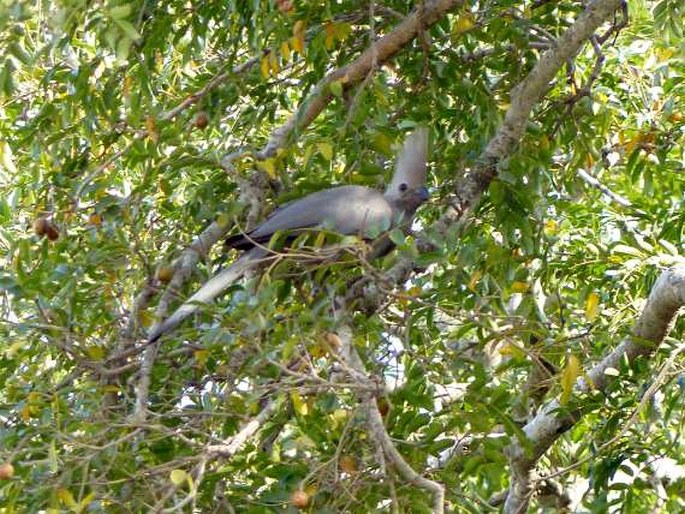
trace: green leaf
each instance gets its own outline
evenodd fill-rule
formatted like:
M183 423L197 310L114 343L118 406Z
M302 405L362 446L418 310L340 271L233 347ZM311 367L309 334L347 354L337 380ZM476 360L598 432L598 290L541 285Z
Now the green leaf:
M140 39L140 35L133 25L129 22L125 20L121 19L114 19L115 24L121 29L128 39L132 41L136 41Z
M11 43L8 47L10 53L25 65L30 65L33 61L33 57L20 43L15 41Z
M125 4L123 5L116 6L109 8L108 12L111 18L117 21L121 20L128 17L132 13L132 8L131 4Z
M317 144L317 147L322 156L328 161L331 161L333 156L333 146L328 142L321 142Z
M338 80L334 81L332 81L329 85L329 87L333 95L340 98L343 94L343 88L342 81Z
M173 469L170 474L170 480L173 485L177 487L181 486L188 480L189 476L187 472L181 469Z
M399 246L403 246L405 242L405 235L403 231L399 229L395 229L391 230L388 235L390 239L395 245Z

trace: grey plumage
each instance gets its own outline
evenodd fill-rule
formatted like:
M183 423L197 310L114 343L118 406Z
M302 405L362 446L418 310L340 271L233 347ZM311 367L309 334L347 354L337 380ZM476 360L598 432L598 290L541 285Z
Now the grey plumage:
M393 215L393 210L380 192L361 186L349 185L318 191L278 209L257 228L245 236L240 235L227 239L226 246L238 249L247 249L256 243L267 244L275 232L286 231L293 235L308 229L324 227L341 234L351 235L356 234L362 236L388 227ZM363 209L350 210L350 205L364 206ZM386 227L379 226L387 220Z
M407 139L398 157L394 175L384 194L366 187L351 185L332 188L313 193L277 209L261 224L251 232L230 237L226 241L227 246L246 251L237 261L211 279L166 320L152 329L149 339L150 343L171 330L199 308L200 304L210 302L234 282L268 256L269 252L265 247L276 232L285 232L289 235L295 236L305 230L324 228L345 235L356 235L366 239L374 238L382 231L410 222L418 206L427 199L427 191L425 187L427 151L427 128L418 128ZM386 252L391 246L388 241L383 247Z

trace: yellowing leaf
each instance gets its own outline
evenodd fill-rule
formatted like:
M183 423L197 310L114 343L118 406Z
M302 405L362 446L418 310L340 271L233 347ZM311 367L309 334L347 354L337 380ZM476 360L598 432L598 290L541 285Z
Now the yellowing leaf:
M335 23L335 37L339 40L343 40L347 38L351 32L352 29L350 24L346 23Z
M385 134L381 132L375 132L372 137L372 141L375 148L376 149L389 156L392 152L392 139Z
M512 292L517 293L521 293L525 292L529 290L529 285L527 282L515 281L511 284L511 288Z
M475 292L476 286L482 277L482 272L479 270L475 270L472 274L468 284L467 286L470 291Z
M97 346L91 346L86 349L86 353L90 359L95 360L102 360L105 355L105 351L103 347Z
M554 220L550 220L552 219L545 221L544 227L544 231L545 235L550 236L556 234L558 231L558 223Z
M471 29L474 25L473 15L469 12L462 12L457 19L452 28L452 35L457 36L466 32Z
M73 508L77 506L77 504L71 492L68 489L60 488L57 491L57 497L61 503L69 507L69 508Z
M155 121L153 115L148 115L146 118L146 127L147 135L152 141L156 143L158 139L158 135L156 131Z
M326 355L327 353L327 348L321 344L316 343L310 347L309 348L309 353L310 353L312 357L317 359L322 357Z
M287 41L285 41L281 43L280 48L280 52L285 62L289 62L291 58L291 51L290 46Z
M561 381L562 393L560 397L560 404L565 405L570 398L574 385L580 373L580 361L576 356L569 354L566 360L566 364L561 374L560 381Z
M305 38L304 40L305 33L304 22L300 20L295 23L293 30L293 36L290 40L290 45L294 51L296 51L301 54L304 49Z
M138 319L142 327L146 328L150 327L153 321L153 316L151 312L147 310L143 310L138 313Z
M184 483L188 479L188 475L186 471L181 469L173 469L170 474L170 479L173 484L178 487Z
M280 71L280 64L276 55L277 54L273 51L269 53L269 65L271 72L273 75L277 75Z
M209 353L207 350L195 350L194 355L195 359L200 366L204 366L206 364Z
M548 137L546 136L548 135L542 135L542 136L538 141L539 147L544 150L549 150L550 146L550 142Z
M319 151L325 159L329 161L332 159L333 153L333 148L331 144L327 142L317 143L317 147Z
M301 54L303 53L304 47L304 38L302 37L293 36L292 38L291 36L289 43L293 50Z
M263 56L260 63L260 71L262 78L266 80L269 76L270 72L270 66L268 56Z
M348 422L349 416L348 412L342 409L337 409L328 416L328 421L331 425L331 428L336 428L341 426Z
M124 80L122 91L122 94L126 97L130 96L131 88L133 84L133 77L131 76L126 76Z
M290 395L293 407L295 412L303 416L307 415L309 410L307 404L300 395L297 391L293 390Z
M271 179L276 179L276 174L275 161L272 157L263 161L259 161L256 163L258 168L267 173Z
M662 48L656 48L655 53L657 57L659 62L663 62L669 60L674 54L676 50L672 47L666 47Z
M497 350L500 355L505 356L510 356L519 359L525 358L526 354L521 348L514 344L510 343L506 343Z
M82 512L87 509L87 508L91 502L92 502L95 497L95 492L91 492L84 497L82 499L78 504L77 509L78 512Z
M220 228L226 228L230 225L231 221L231 219L229 215L225 213L221 213L217 216L215 221Z
M407 294L413 297L417 297L421 294L422 290L421 287L417 286L414 286L407 290Z
M327 23L324 28L325 30L325 40L324 45L326 49L331 49L333 45L335 38L335 28L333 23Z
M26 422L30 421L32 414L32 408L27 405L25 405L20 411L20 416L22 420L22 421Z
M304 32L304 24L303 20L300 20L296 21L293 27L293 35L297 36L298 35L302 35Z
M7 357L11 358L15 356L19 351L23 349L25 342L23 341L16 341L7 348L6 348L4 352Z
M595 320L597 316L598 312L599 302L599 297L596 292L591 292L586 299L585 306L585 316L587 320L591 322Z

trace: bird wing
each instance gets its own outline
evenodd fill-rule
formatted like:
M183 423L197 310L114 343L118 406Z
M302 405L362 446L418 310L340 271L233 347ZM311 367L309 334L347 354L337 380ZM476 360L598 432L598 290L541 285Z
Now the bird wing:
M361 186L342 186L315 192L276 210L259 226L248 235L257 241L269 238L278 231L290 231L318 227L326 228L344 235L368 235L382 228L387 228L392 220L393 212L391 205L380 192Z

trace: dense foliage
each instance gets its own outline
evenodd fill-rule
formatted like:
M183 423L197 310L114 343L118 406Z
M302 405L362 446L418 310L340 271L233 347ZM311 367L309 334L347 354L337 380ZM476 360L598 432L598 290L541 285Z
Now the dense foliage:
M313 512L430 511L431 495L399 475L370 438L353 377L336 378L338 337L332 299L361 276L374 276L384 299L379 309L352 308L346 317L369 374L386 386L378 401L386 429L400 454L415 471L445 485L447 503L453 511L483 512L508 483L506 446L544 399L555 398L586 415L539 462L541 476L578 464L554 478L568 499L587 511L646 512L655 505L681 511L685 482L672 475L661 482L652 463L682 464L682 382L676 362L646 407L638 403L680 337L679 325L652 360L625 365L609 393L578 397L570 389L583 370L628 336L660 269L679 261L683 236L685 57L682 1L629 2L629 21L605 40L586 44L578 57L565 65L529 119L525 135L469 217L438 237L430 225L442 215L462 174L471 168L510 108L510 94L583 9L582 3L502 0L459 5L354 85L342 77L318 88L326 73L351 63L379 37L390 33L419 2L194 1L69 2L5 2L0 9L0 40L6 52L0 65L0 340L0 462L13 464L13 477L0 477L0 512L72 511L143 512L172 508L210 512L279 512L304 504ZM156 321L158 300L179 267L178 257L210 223L235 233L280 203L335 184L381 185L389 176L396 144L417 123L431 128L430 202L417 215L433 250L421 251L409 236L391 256L368 263L358 257L360 246L338 260L317 267L287 260L239 284L151 351L144 343L146 330ZM321 114L300 124L274 152L267 145L303 103L326 98ZM223 250L218 243L203 258L177 294L184 299L218 269ZM396 288L382 279L399 254L413 254L417 268L410 281ZM226 444L251 420L260 426L234 453L208 456L207 446ZM144 409L135 406L144 381L150 381ZM465 439L470 445L446 458L444 452ZM543 509L542 493L532 507Z

